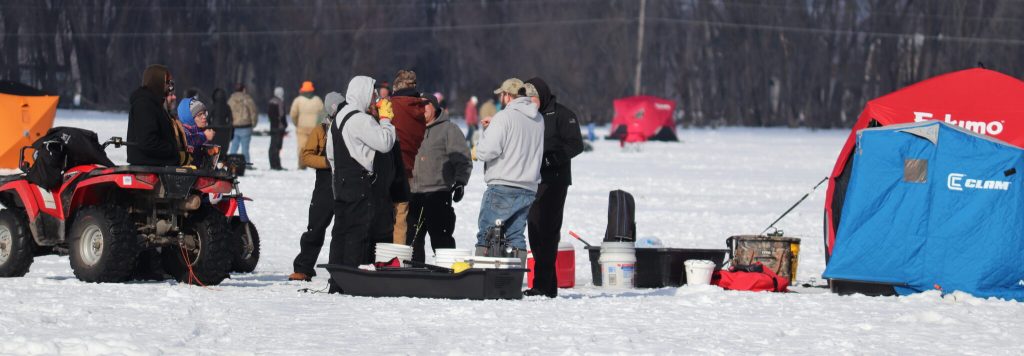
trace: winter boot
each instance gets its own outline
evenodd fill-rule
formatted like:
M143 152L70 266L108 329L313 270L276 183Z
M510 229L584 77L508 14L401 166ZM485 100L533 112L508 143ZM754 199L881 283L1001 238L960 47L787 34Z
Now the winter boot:
M487 246L481 246L477 245L476 247L475 245L475 251L474 255L477 256L487 256L489 249Z
M303 281L310 282L312 277L303 273L299 272L296 272L289 275L288 279L291 281Z
M527 264L528 256L528 250L514 249L513 252L514 256L519 258L520 259L522 263L520 268L526 268Z

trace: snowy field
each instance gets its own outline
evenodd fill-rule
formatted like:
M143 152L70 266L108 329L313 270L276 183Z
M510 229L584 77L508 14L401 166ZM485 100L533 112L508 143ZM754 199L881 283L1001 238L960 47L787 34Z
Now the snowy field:
M456 301L401 298L368 298L299 292L304 288L326 288L326 271L309 283L287 281L303 230L315 173L296 170L295 138L287 137L282 157L289 172L269 171L266 156L269 137L253 137L252 152L258 169L241 178L242 190L256 200L247 206L263 240L262 260L255 273L238 275L211 289L166 282L91 285L74 279L67 257L38 257L26 278L0 279L0 354L301 354L844 354L1023 354L1024 303L931 293L899 298L840 297L819 288L795 288L795 293L781 294L724 291L715 287L690 287L608 292L590 285L589 260L577 241L577 289L562 290L558 299L529 298L519 301ZM573 161L575 185L569 191L563 231L573 230L596 244L604 233L608 191L621 188L636 195L638 236L659 238L669 247L723 248L727 236L758 233L830 171L847 132L776 129L680 130L680 143L647 143L639 153L621 153L616 142L602 141ZM821 232L824 186L778 225L789 236L803 237L798 281L818 285L824 266ZM481 163L477 165L463 201L457 204L456 242L461 246L472 246L483 187ZM95 129L102 138L125 135L127 115L59 110L56 125ZM125 162L124 149L107 151L115 162ZM318 262L327 262L326 245Z

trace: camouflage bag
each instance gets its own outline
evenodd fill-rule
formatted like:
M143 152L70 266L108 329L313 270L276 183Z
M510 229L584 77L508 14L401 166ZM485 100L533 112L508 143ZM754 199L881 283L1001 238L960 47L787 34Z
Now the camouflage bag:
M790 281L795 281L798 261L800 239L796 238L771 235L767 236L755 235L741 235L729 237L727 241L732 256L730 262L731 266L746 266L761 263L767 268Z

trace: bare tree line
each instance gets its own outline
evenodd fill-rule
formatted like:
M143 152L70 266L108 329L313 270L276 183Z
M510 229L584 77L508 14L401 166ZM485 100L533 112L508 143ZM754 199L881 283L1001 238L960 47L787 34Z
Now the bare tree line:
M139 84L142 68L153 62L170 66L180 90L195 86L208 94L215 88L245 82L258 100L268 98L273 87L281 84L292 98L302 80L314 80L320 95L329 90L343 91L350 77L362 74L389 81L400 67L417 70L421 90L445 92L456 115L469 95L485 97L508 76L545 78L562 102L572 107L587 121L606 122L612 117L611 100L633 94L640 1L552 0L424 0L284 1L250 0L225 1L3 0L0 5L0 79L21 81L61 95L64 108L80 93L83 107L106 110L126 110L128 93ZM684 125L717 125L835 127L849 126L867 100L931 76L984 63L987 67L1017 76L1024 68L1024 2L1015 0L647 0L641 93L677 100Z

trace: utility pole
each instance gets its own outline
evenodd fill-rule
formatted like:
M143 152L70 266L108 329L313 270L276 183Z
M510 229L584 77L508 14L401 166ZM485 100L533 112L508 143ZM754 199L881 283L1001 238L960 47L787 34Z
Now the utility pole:
M643 61L643 48L644 38L645 18L646 0L640 0L637 43L637 55L634 89L634 95L641 95L641 90L642 67Z

